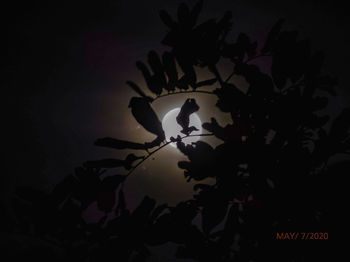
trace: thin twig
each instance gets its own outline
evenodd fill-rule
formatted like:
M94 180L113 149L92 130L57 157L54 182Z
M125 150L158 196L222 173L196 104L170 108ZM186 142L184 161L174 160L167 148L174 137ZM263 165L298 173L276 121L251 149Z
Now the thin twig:
M217 79L219 83L222 88L224 87L224 83L220 74L216 66L214 65L209 65L208 67L209 69L214 75Z
M144 162L151 156L157 152L158 151L165 147L171 143L175 143L171 141L167 141L165 144L159 147L155 150L151 152L146 156L139 162L127 173L126 177L127 177L132 174L133 171ZM182 140L189 137L193 137L208 136L213 136L213 134L211 133L207 134L202 134L192 135L188 135L181 137L181 141Z
M236 72L233 72L226 78L225 83L229 83L228 82L235 73Z
M165 94L157 96L153 101L157 100L157 99L173 95L181 94L196 93L201 93L215 95L214 93L210 91L198 90L193 90L189 91L182 91L170 93Z
M243 63L248 63L256 59L263 57L270 57L273 55L269 54L260 54L262 55L258 55L253 57L248 58L245 62L244 60ZM236 72L233 72L226 78L225 83L226 83L230 80L235 73Z

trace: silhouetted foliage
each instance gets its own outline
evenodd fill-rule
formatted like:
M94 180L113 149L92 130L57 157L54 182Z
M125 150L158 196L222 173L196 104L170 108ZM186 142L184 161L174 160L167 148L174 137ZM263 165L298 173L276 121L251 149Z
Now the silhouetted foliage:
M196 102L195 99L187 99L181 108L181 109L176 119L177 122L182 128L181 132L186 135L188 135L192 132L195 131L199 131L197 130L199 129L194 126L189 127L190 119L190 115L199 110L199 107Z
M66 250L66 255L82 261L101 261L113 257L119 261L146 261L152 254L150 247L171 242L178 245L176 257L204 261L314 261L318 256L314 250L326 248L326 241L304 245L298 241L286 243L275 239L276 232L329 232L331 202L329 197L328 184L335 170L349 169L349 162L331 166L328 160L340 153L350 154L350 109L346 108L331 122L329 132L324 126L330 122L330 116L320 114L320 110L325 109L331 96L320 96L320 90L335 96L336 79L321 73L323 53L313 53L307 40L299 40L296 31L283 31L283 20L278 21L272 28L262 49L244 33L239 33L236 41L230 42L225 39L231 28L231 15L228 11L220 20L213 19L196 24L203 4L200 0L191 10L185 3L179 5L176 22L167 11L160 11L160 18L169 29L162 43L171 48L160 57L155 51L148 52L147 64L139 61L136 65L143 75L147 87L154 97L149 97L135 82L126 82L139 96L131 98L129 106L136 121L156 137L152 142L141 143L110 138L97 139L95 145L114 149L147 150L144 156L128 155L125 160L107 159L86 162L84 166L76 169L75 174L67 176L50 194L22 189L18 191L18 199L14 199L20 232L25 235L29 232ZM178 163L188 181L196 181L194 198L178 203L174 208L166 204L158 205L154 199L146 196L135 210L129 210L123 189L123 183L139 164L171 142L176 142L177 148L187 159ZM166 141L161 123L151 105L165 93L182 93L191 87L193 92L199 92L198 88L215 85L215 89L208 93L217 97L216 106L223 112L231 113L232 124L221 127L213 117L210 123L204 123L203 128L222 142L215 148L202 140L186 146L180 136ZM220 59L227 59L232 63L233 75L243 76L249 85L247 92L243 92L235 83L222 79L218 63ZM196 127L189 127L189 116L200 108L194 99L186 99L177 120L186 138ZM81 217L83 211L95 200L99 209L105 213L98 223L88 225ZM265 73L251 61L270 55L272 61L271 74ZM213 74L213 78L198 82L196 72L197 67L203 67ZM102 176L107 169L123 167L130 171L125 175ZM213 185L205 184L203 180L210 177L216 181ZM106 217L113 213L112 219Z
M156 135L158 137L150 143L145 143L146 147L151 146L156 146L161 144L165 139L165 135L161 123L158 118L148 101L144 98L137 97L133 97L130 101L129 106L134 117L137 121L139 123L148 131Z

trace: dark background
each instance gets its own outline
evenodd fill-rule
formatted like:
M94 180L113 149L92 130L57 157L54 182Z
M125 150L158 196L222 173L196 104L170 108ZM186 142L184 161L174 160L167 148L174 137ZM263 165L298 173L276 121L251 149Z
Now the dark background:
M2 84L4 115L3 129L5 133L2 140L5 145L4 169L1 175L1 204L5 206L15 187L20 186L28 186L49 190L75 167L81 165L85 160L97 158L109 153L93 146L94 139L107 136L139 138L136 123L130 120L130 113L127 107L130 98L133 94L125 84L125 80L142 80L135 67L136 60L144 59L150 49L163 50L160 42L166 31L166 27L161 22L158 15L159 9L166 9L175 15L177 6L181 1L148 0L98 1L55 1L45 2L33 1L25 3L13 2L1 11L5 32L3 41L7 44L1 59L5 65L5 76ZM301 37L310 37L313 50L322 50L326 53L325 70L339 79L338 97L329 110L336 112L343 105L348 105L350 100L348 69L349 57L349 40L348 27L350 23L345 6L335 1L298 1L206 0L201 18L219 17L227 10L232 10L234 24L233 29L234 35L242 31L258 38L266 34L273 24L281 17L287 18L286 27L299 30ZM191 6L196 1L187 1Z

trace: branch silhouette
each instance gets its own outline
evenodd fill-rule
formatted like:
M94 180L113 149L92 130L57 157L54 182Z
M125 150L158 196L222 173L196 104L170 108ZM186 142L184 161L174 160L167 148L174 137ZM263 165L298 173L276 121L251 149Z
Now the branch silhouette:
M168 93L161 95L157 96L152 100L155 101L162 98L174 95L181 94L190 94L194 93L205 94L215 95L216 94L210 91L200 90L193 90L189 91L180 91L176 92Z
M158 148L151 152L147 155L140 161L134 166L131 169L126 175L126 177L130 176L133 172L133 171L150 157L157 152L167 146L172 143L175 143L172 141L167 141L166 143L158 147ZM212 136L215 134L209 133L207 134L203 134L191 135L187 135L180 137L180 141L181 140L191 137L199 137L208 136Z

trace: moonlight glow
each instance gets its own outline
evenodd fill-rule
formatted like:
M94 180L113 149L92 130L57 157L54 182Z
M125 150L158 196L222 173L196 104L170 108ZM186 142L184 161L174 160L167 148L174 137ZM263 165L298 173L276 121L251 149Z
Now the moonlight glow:
M182 130L181 126L177 123L176 118L180 111L180 108L175 108L167 113L164 117L162 121L162 126L166 136L166 140L170 142L170 137L172 136L176 138L179 134L183 138L184 134L180 132ZM202 134L202 130L201 121L197 114L195 113L194 113L190 115L190 122L189 126L194 126L199 130L197 131L193 131L190 135L195 135ZM187 144L198 141L200 137L190 137L183 140L184 143ZM174 147L176 147L176 143L171 143L170 145Z

